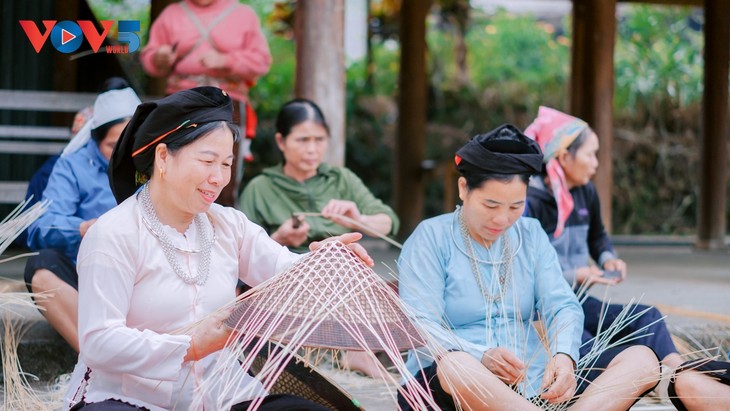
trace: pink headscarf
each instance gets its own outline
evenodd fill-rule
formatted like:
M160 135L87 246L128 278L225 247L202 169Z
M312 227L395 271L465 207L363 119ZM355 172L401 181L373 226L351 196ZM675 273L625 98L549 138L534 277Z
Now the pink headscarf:
M574 207L574 202L568 187L564 171L556 158L584 131L590 126L584 121L549 107L540 106L537 118L525 129L524 134L537 142L543 151L544 157L543 162L546 163L546 168L553 194L556 200L558 211L558 220L554 236L558 237L562 234L567 219Z

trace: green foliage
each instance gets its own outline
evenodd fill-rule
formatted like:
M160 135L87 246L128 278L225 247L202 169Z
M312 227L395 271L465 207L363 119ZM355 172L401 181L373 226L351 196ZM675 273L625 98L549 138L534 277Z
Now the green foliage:
M554 38L554 27L547 23L539 23L531 15L521 16L513 15L501 10L493 16L475 21L467 37L470 54L469 64L472 71L474 86L482 89L505 83L521 83L536 93L538 99L545 91L540 91L556 85L561 87L565 84L570 58L568 45L562 37Z
M683 107L698 101L702 96L703 42L703 33L690 25L693 21L692 9L684 7L662 7L639 5L628 9L618 28L618 38L615 54L616 91L615 96L615 106L619 111L626 110L633 111L637 105L650 108L657 104L657 100L665 100L674 107Z
M150 6L149 1L137 0L88 0L88 3L94 14L99 20L107 19L116 21L121 20L136 20L140 21L141 32L139 33L141 45L147 44L147 36L149 31L150 21ZM118 28L116 24L112 27L112 32L108 35L108 39L116 40Z
M563 107L569 59L568 41L562 36L557 36L552 25L540 22L530 15L514 15L502 10L490 16L476 14L472 18L465 39L469 80L467 84L460 84L454 53L457 42L456 33L430 28L428 35L432 88L434 92L434 120L460 128L468 135L484 131L504 122L511 122L524 127L541 103L558 107Z
M256 85L251 90L250 94L257 111L267 116L271 115L275 115L281 105L292 98L294 94L294 84L296 68L295 51L294 41L285 38L276 36L269 38L269 46L272 54L273 62L269 73L259 79Z
M697 200L699 124L702 90L703 61L702 57L703 39L698 18L690 8L635 5L627 8L618 27L618 37L615 53L615 72L616 84L614 104L616 114L613 152L614 178L614 194L613 205L614 232L630 234L688 234L694 232L696 224Z

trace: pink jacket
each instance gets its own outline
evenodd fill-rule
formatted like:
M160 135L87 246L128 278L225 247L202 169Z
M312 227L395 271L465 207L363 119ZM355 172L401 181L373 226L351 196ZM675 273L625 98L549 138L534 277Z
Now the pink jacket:
M159 47L166 44L174 46L179 58L168 80L166 92L170 94L181 90L203 85L212 85L225 89L235 100L246 101L249 88L257 78L267 73L272 63L272 58L257 15L250 7L239 4L237 0L218 0L206 7L199 7L189 0L183 0L205 29L221 14L232 8L226 16L216 24L209 34L209 41L203 41L198 47L191 51L200 37L200 31L184 9L181 3L174 3L165 8L151 26L149 42L141 54L141 61L148 74L155 77L165 76L152 63L153 56ZM212 47L226 56L224 69L207 69L200 63L201 55Z

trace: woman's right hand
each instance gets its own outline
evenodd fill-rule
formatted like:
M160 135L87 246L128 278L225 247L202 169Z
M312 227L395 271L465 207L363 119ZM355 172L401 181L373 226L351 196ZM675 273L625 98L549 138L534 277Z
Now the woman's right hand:
M153 56L152 61L156 68L161 71L166 72L170 70L177 58L177 54L173 47L169 45L161 45L156 51Z
M307 239L307 237L310 226L303 217L294 217L286 220L271 236L276 242L282 245L292 247L297 247L303 244ZM294 228L294 218L298 218L298 227Z
M191 333L191 344L183 361L197 361L207 356L224 348L230 340L232 330L226 326L224 322L231 315L231 309L213 313L198 324Z
M619 279L615 278L609 278L603 277L603 271L595 266L585 266L587 267L582 267L576 270L576 280L579 284L583 284L588 282L589 286L591 284L599 284L614 285L618 283Z
M507 384L515 384L519 382L525 377L526 369L525 365L516 355L506 348L498 347L485 351L481 360L482 364L491 372Z

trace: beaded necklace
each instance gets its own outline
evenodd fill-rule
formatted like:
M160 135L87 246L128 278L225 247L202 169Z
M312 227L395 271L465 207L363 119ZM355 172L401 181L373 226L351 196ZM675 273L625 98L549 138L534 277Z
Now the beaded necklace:
M145 184L144 188L140 192L138 198L142 206L142 220L147 228L158 240L161 243L163 251L174 272L187 284L195 284L202 286L207 280L209 273L212 246L216 239L214 228L212 237L208 234L202 213L197 215L193 218L200 241L199 249L183 249L174 245L162 228L162 224L159 219L153 206L149 192L149 184ZM189 254L201 253L197 272L194 276L192 272L185 270L181 263L177 252Z
M457 210L460 232L464 241L470 261L471 268L481 292L487 303L498 302L502 300L502 292L507 287L512 276L512 262L513 256L512 249L509 238L506 234L502 236L502 260L494 263L498 276L499 286L496 294L489 293L483 281L483 278L472 242L473 241L463 216L462 208Z

